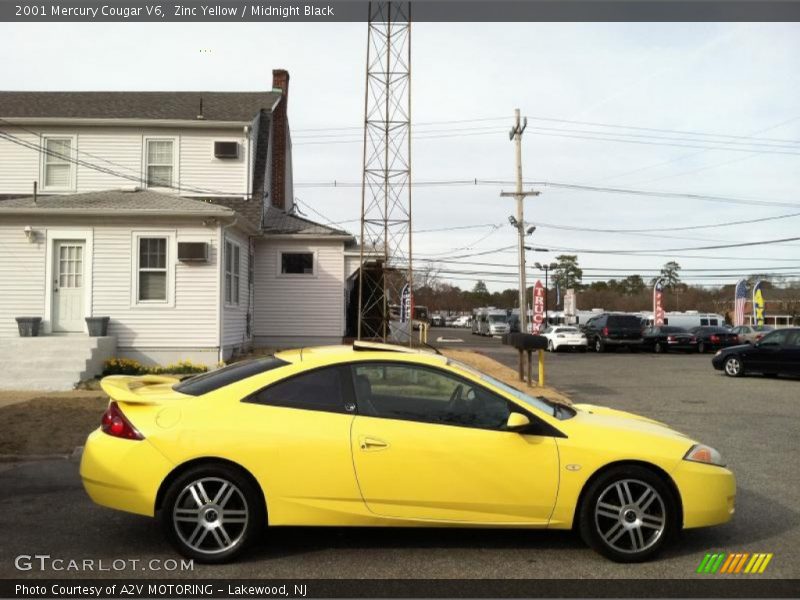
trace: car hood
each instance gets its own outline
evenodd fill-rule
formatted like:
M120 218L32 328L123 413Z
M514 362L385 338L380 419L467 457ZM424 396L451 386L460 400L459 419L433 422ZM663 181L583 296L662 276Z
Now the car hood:
M588 404L576 404L572 406L579 411L576 417L584 426L608 430L614 430L620 433L626 432L632 434L654 435L660 437L670 438L684 442L692 441L689 437L671 428L667 424L632 413L603 406Z

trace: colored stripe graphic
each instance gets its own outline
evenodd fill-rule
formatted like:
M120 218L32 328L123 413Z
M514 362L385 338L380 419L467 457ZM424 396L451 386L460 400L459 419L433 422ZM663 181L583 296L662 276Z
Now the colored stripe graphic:
M759 574L763 573L775 554L769 553L706 553L696 570L697 573L708 574Z

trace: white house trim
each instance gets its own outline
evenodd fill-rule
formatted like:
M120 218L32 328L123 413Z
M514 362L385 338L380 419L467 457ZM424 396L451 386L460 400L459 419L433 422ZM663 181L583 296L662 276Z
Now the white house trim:
M130 307L137 309L152 309L175 308L176 273L175 267L177 260L177 232L173 229L149 229L147 230L131 230L131 250L130 273L131 286L130 291ZM166 301L139 301L139 238L160 237L167 238L166 248L167 252L166 261L167 272L166 279Z
M52 311L54 275L53 271L54 263L54 249L56 241L69 240L82 240L85 246L83 266L84 298L84 317L92 316L93 278L94 263L93 240L94 234L93 229L46 229L45 285L44 292L45 293L44 316L42 325L44 333L52 333ZM84 331L88 333L86 325Z

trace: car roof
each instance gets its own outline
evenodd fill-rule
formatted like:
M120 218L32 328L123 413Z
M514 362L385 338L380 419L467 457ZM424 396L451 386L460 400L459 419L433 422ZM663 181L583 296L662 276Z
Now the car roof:
M283 350L275 353L275 357L290 363L305 362L334 363L365 360L391 360L421 362L432 364L446 364L447 358L436 353L432 350L373 342L357 341L350 345L333 345L309 347Z

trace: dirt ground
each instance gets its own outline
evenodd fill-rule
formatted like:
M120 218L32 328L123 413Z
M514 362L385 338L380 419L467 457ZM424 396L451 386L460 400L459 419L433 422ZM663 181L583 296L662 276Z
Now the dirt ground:
M0 406L0 456L69 454L78 446L83 445L87 435L99 425L108 400L102 393L70 392L49 395L39 391L36 397L21 402Z

